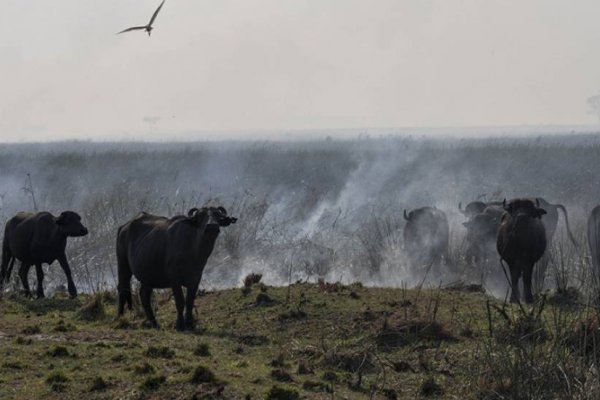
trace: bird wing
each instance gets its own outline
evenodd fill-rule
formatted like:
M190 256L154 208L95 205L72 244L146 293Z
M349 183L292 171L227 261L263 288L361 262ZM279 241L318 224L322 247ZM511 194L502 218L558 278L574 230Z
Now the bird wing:
M119 34L135 30L141 30L146 29L146 26L137 26L135 27L131 27L117 33L118 34Z
M153 23L162 7L165 2L165 0L163 0L159 6L154 13L149 23L148 22L148 26L152 26Z

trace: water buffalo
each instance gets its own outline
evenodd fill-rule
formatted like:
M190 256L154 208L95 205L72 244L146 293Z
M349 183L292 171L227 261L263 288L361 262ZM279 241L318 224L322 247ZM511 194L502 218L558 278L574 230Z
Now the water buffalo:
M591 213L587 223L587 229L588 243L591 255L592 263L594 271L595 278L598 279L600 278L600 205L594 208Z
M520 277L523 276L524 296L527 303L533 303L532 286L532 274L534 265L543 255L547 245L545 228L540 218L547 213L540 206L540 201L533 202L529 199L513 199L507 205L505 200L504 207L506 211L502 218L497 237L497 249L500 256L509 266L511 285L511 302L518 302L520 298L518 284Z
M458 207L459 211L469 220L470 220L475 216L484 212L485 209L489 206L501 206L502 202L492 202L474 201L467 204L463 210L462 203L459 202Z
M404 209L404 217L407 222L404 228L403 234L405 251L412 266L433 266L438 269L443 257L448 264L450 261L448 253L449 235L449 227L447 218L444 212L432 207L422 207L413 210L408 213Z
M71 297L77 297L77 291L71 276L71 271L65 253L67 237L87 236L88 230L81 222L81 217L73 211L63 211L58 218L47 212L29 213L23 212L19 213L7 222L3 241L2 254L2 263L0 269L0 284L9 280L12 269L16 258L20 261L19 276L22 282L26 295L31 296L28 279L28 273L31 266L35 265L37 280L37 298L44 298L43 283L44 274L42 267L43 263L51 264L57 259L65 274L68 282L68 290Z
M118 314L122 316L126 302L131 310L132 305L131 288L131 278L133 274L140 283L140 299L147 317L147 322L150 326L158 327L151 305L151 296L153 288L172 288L177 310L176 330L192 329L194 325L192 312L194 302L205 265L222 227L235 223L238 219L227 216L227 211L222 207L204 207L200 209L192 208L186 216L177 216L170 218L153 215L143 212L119 228L116 247L118 267L118 287L119 297ZM185 301L182 286L186 286L187 292Z
M467 247L466 252L467 260L475 265L484 265L488 260L492 259L496 252L495 246L496 242L498 227L500 226L501 218L505 211L501 206L491 205L485 208L481 213L475 215L463 224L467 230L466 241Z

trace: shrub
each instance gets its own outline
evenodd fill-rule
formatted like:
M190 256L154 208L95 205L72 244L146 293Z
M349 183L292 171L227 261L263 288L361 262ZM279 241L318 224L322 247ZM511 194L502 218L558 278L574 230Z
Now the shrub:
M245 288L250 288L252 285L260 283L260 282L262 278L262 274L250 273L244 279L243 283Z
M208 368L204 366L200 365L195 368L191 378L191 382L196 384L209 383L216 383L217 381L215 374Z

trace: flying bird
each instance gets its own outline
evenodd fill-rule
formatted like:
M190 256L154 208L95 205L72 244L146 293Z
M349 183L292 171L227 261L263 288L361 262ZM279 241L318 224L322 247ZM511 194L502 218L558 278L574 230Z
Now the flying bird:
M163 0L154 13L151 18L148 24L144 26L137 26L128 28L118 33L119 34L131 31L138 30L145 30L148 34L149 37L153 28L152 26L158 14L162 7L165 2L165 0Z

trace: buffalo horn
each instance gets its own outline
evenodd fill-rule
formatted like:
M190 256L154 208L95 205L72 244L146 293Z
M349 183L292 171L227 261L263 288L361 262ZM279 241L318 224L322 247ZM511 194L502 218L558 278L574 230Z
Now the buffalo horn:
M199 210L198 208L194 207L195 208L191 208L188 212L188 216L190 217L196 214Z

